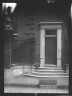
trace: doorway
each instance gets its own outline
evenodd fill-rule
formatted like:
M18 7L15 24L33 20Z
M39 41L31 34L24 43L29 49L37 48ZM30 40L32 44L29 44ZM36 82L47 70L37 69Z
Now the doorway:
M45 65L52 65L57 66L58 69L61 69L61 36L62 28L60 23L58 21L58 25L57 23L46 23L48 24L44 23L46 24L43 23L41 24L40 29L40 67L45 67Z

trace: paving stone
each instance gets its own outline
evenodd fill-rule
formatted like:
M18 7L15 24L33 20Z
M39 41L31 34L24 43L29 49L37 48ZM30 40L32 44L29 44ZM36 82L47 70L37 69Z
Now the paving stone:
M15 87L4 87L4 93L69 93L69 92L66 88L65 90L63 89L45 89L33 88L27 88Z

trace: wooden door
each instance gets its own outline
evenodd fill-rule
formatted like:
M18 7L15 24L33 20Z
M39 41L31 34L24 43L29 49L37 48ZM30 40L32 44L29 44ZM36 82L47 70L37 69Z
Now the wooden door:
M57 63L57 43L56 30L48 30L48 32L46 33L50 32L50 34L46 34L45 39L45 64L52 64L56 65ZM55 33L52 33L53 32Z

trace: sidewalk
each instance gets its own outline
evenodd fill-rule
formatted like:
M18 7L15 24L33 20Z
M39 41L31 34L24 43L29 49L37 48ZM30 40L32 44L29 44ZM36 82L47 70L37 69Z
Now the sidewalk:
M19 87L4 87L4 93L69 93L68 90L56 89L45 89L35 88L31 88Z

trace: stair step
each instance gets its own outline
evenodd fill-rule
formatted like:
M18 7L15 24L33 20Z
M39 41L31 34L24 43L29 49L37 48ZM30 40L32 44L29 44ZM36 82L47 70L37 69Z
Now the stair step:
M57 75L59 76L53 75L52 77L51 75L49 76L44 75L44 76L31 74L32 75L27 75L31 77L32 77L45 78L56 78L54 79L59 78L69 78L68 74L67 76L63 75L65 76L60 75L62 76Z
M48 70L58 70L56 66L55 67L51 66L49 67L40 67L37 69L41 70L45 70L43 69ZM60 68L59 70L61 70Z
M55 74L51 73L46 73L48 74L44 73L45 74L41 73L36 74L38 73L32 73L33 75L44 76L67 76L69 75L64 73L60 74L59 72L59 74L53 73Z
M38 70L40 69L36 70L36 72L38 72L43 73L41 72L46 73L44 72L51 73L63 73L65 71L63 70L47 70L43 69L45 70Z
M53 72L54 73L48 72L33 72L33 74L60 74L64 75L62 74L66 75L64 74L68 75L68 73L63 73L65 72L60 73L60 72L55 73Z
M57 65L51 64L45 64L45 67L57 67Z

